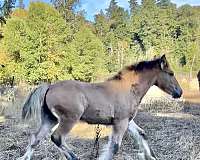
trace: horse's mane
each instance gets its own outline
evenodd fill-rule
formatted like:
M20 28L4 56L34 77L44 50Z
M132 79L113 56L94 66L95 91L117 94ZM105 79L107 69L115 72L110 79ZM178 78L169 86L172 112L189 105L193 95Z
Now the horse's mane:
M158 64L160 60L160 58L155 59L150 61L141 61L139 62L125 67L115 75L112 77L108 79L108 81L113 80L121 80L122 78L123 73L125 73L127 71L131 71L140 72L144 70L150 70L158 66Z

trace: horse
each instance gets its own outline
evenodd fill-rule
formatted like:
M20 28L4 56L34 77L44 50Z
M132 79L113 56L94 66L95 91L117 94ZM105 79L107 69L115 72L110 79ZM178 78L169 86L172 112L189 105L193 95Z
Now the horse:
M199 92L200 90L200 69L197 74L197 77L199 85Z
M92 124L112 125L112 133L109 139L108 144L104 152L99 156L99 160L112 160L114 155L118 152L124 135L127 129L133 137L135 142L139 145L140 155L140 160L155 160L156 157L148 145L144 130L137 125L134 121L139 105L143 97L151 86L155 85L165 92L169 94L174 98L179 98L182 94L182 90L174 75L174 73L170 67L165 55L162 56L152 60L139 62L125 67L116 74L103 82L95 83L79 82L81 81L69 80L62 81L52 84L44 84L32 91L23 105L22 118L26 120L36 115L41 115L41 124L39 130L31 136L31 139L25 154L19 159L24 160L30 160L35 147L46 135L52 131L51 138L52 142L57 146L62 154L69 160L78 160L78 156L65 144L65 137L78 121L83 121Z

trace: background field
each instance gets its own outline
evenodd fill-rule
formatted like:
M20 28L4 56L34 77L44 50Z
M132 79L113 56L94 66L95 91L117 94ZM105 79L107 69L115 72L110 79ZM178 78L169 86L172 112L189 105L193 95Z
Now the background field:
M154 151L159 160L196 160L200 159L200 108L200 94L198 90L190 89L184 90L184 99L174 100L167 95L160 91L156 87L152 87L143 100L138 114L136 117L135 122L144 129L148 136L149 140L148 140L151 147ZM3 103L3 99L0 106L5 105L7 106L4 112L4 118L0 117L0 160L13 160L20 156L22 156L25 151L30 133L34 132L37 128L33 120L31 122L25 123L20 120L21 108L21 103L25 94L19 93L18 97L14 102L10 102ZM78 154L81 160L95 159L96 149L94 149L96 126L88 125L84 123L78 123L73 129L67 139L67 142L72 149ZM33 160L55 160L62 159L57 149L50 140L49 136L41 142L34 155ZM117 160L137 160L137 153L138 151L137 146L134 146L134 142L129 134L126 132L120 151L115 158ZM100 130L101 137L99 140L100 149L101 151L108 138L111 129L108 127L100 126ZM196 84L195 79L193 84L198 88Z

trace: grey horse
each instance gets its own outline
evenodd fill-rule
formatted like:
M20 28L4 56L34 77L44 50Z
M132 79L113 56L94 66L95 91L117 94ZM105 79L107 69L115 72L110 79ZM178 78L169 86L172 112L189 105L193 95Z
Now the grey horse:
M67 134L79 120L92 124L112 125L112 133L106 149L99 157L100 160L112 160L114 155L116 154L120 147L125 131L128 129L139 146L140 151L139 156L141 160L155 160L156 158L149 146L143 130L133 121L138 109L138 105L140 104L141 100L151 86L155 85L170 95L174 98L179 98L182 94L182 90L177 81L172 70L171 69L164 54L163 56L149 61L144 61L125 67L114 76L103 82L99 83L88 83L68 80L55 83L51 85L42 85L34 90L32 92L28 97L23 107L22 116L23 119L28 119L37 114L37 115L41 114L41 125L37 133L32 135L30 143L24 156L19 159L30 160L35 147L46 135L52 131L51 139L68 160L78 160L77 156L69 149L65 143L65 138Z

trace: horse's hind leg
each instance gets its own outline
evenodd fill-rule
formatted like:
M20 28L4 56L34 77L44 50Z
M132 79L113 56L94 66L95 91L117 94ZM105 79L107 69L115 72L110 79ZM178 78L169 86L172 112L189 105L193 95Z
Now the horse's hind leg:
M153 152L149 146L147 142L147 138L143 130L132 120L129 123L129 124L128 128L132 135L135 141L139 147L140 153L138 154L140 159L141 160L156 160L156 158Z
M30 160L32 156L35 146L39 144L39 143L51 130L58 122L56 118L51 115L44 115L42 118L42 122L40 127L38 131L36 132L38 133L36 133L31 136L29 144L27 148L26 152L23 157L22 157L17 160Z
M117 153L121 145L122 139L126 130L127 130L128 124L128 119L124 119L124 120L119 121L119 123L117 123L114 125L113 126L112 135L109 141L108 146L105 151L99 158L99 160L112 160L113 156Z
M78 160L77 156L69 149L65 143L65 137L69 132L75 124L78 121L72 118L65 118L60 120L58 128L57 128L51 136L51 139L56 145L59 149L64 155L67 159L68 160Z

